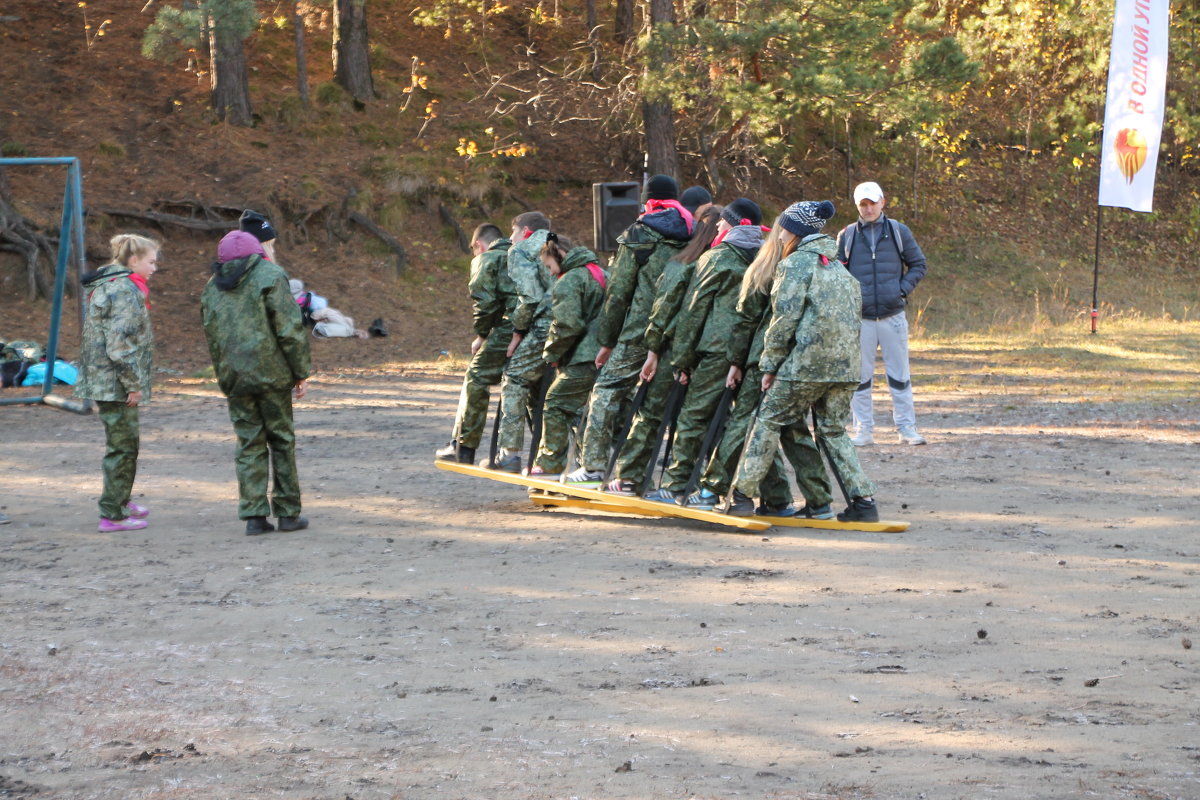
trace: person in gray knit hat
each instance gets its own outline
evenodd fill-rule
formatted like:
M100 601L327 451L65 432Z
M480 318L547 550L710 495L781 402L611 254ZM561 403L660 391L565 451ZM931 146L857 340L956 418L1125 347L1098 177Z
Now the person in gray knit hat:
M859 220L841 231L837 238L839 259L862 286L861 380L852 402L854 442L858 447L873 444L874 418L872 396L876 351L882 351L886 377L893 404L893 418L901 444L924 445L927 440L917 431L908 353L908 324L905 311L909 298L926 271L926 259L909 228L883 214L886 201L883 191L876 182L865 182L856 187L854 196L859 212Z
M806 504L797 515L825 520L832 517L830 486L813 435L822 440L851 500L849 506L836 517L842 522L875 522L880 518L873 496L876 487L863 471L846 431L850 401L856 386L860 360L858 347L861 299L858 282L839 264L834 239L821 232L835 210L832 203L807 201L791 205L778 218L770 236L747 273L751 282L769 273L779 276L771 291L771 318L764 335L759 363L763 395L738 469L728 514L746 516L754 513L754 498L783 440L787 442ZM811 412L817 426L810 436L806 421Z

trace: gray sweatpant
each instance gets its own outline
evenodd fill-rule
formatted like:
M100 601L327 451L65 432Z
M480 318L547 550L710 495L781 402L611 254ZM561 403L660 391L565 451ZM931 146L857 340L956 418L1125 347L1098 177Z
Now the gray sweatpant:
M854 429L860 432L874 430L874 421L872 392L877 350L882 352L887 383L892 399L894 424L899 428L915 425L915 414L909 362L908 339L908 325L906 315L903 311L893 316L879 320L862 320L860 337L861 357L860 384L853 396L851 406Z

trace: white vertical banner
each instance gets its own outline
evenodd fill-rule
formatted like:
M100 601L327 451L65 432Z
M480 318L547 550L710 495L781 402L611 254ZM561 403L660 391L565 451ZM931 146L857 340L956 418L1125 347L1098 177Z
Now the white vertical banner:
M1165 102L1165 90L1168 53L1168 26L1169 0L1116 0L1110 59L1100 172L1099 205L1121 207L1144 212L1152 211L1157 158L1159 153Z

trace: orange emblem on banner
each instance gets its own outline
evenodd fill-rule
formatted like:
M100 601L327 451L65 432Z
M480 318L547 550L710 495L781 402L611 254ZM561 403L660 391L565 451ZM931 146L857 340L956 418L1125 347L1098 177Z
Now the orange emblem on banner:
M1125 128L1117 131L1114 148L1120 171L1126 179L1127 183L1132 183L1134 176L1138 172L1145 162L1147 153L1147 142L1145 136L1135 128Z

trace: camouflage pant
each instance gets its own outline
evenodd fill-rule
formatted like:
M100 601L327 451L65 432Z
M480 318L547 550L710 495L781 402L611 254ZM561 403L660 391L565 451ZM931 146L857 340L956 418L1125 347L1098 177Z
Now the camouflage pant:
M531 404L538 400L532 395L540 382L547 366L543 360L542 355L550 322L549 315L537 319L507 362L501 387L501 418L498 436L498 447L510 450L520 450L523 445L526 424L525 415Z
M295 443L291 391L283 391L228 398L229 413L238 440L235 461L239 490L239 519L262 516L295 517L301 512L301 494L295 460ZM273 474L273 494L268 503L268 483Z
M619 421L622 404L628 400L637 383L639 374L647 353L644 345L619 342L598 374L589 401L587 424L582 443L582 465L590 471L606 471L612 445L612 438Z
M723 435L702 476L701 485L716 494L724 496L728 493L746 440L746 436L761 399L761 371L756 367L747 367ZM760 486L760 496L763 503L772 506L783 506L791 503L793 499L788 483L782 458L777 451Z
M675 383L675 379L670 364L670 350L660 353L658 369L634 418L628 435L621 449L615 470L615 476L632 481L639 488L643 482L647 471L653 467L650 463L655 442L655 438L658 434L668 396Z
M139 407L130 407L123 401L96 401L100 418L104 424L106 436L106 451L103 461L103 487L99 502L99 511L102 518L116 521L128 517L125 507L129 501L136 474L140 438Z
M810 410L816 413L819 426L815 432L825 442L834 466L852 497L868 497L874 494L875 486L862 469L845 429L850 413L850 402L857 383L812 383L779 379L763 398L735 483L737 489L750 496L757 496L761 482L780 444L781 432L790 429L789 434L797 438L807 432L805 422ZM809 497L807 492L815 489L800 482L807 501L814 505L819 504L820 497ZM804 475L816 476L816 466L805 467ZM817 464L821 463L814 447L812 451ZM826 497L828 493L828 481L825 477Z
M594 363L586 362L571 365L560 369L548 391L543 408L543 420L542 437L535 464L550 474L561 474L565 469L571 431L585 407L597 373Z
M491 387L500 383L507 358L506 352L512 337L512 329L508 326L502 326L493 330L471 360L464 378L457 411L453 438L461 446L474 449L480 444L487 421Z
M700 354L698 363L690 376L686 395L678 417L675 436L672 442L672 460L662 480L662 487L678 492L685 488L700 454L703 439L725 387L725 383L730 365L724 354Z

